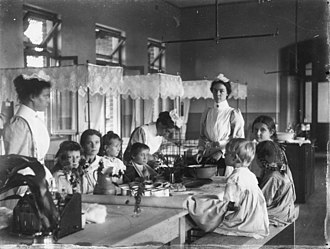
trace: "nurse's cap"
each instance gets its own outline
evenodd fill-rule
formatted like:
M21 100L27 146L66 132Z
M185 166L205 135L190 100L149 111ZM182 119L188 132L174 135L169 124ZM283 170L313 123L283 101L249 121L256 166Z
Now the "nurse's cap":
M178 109L174 109L170 111L169 114L172 120L178 128L181 128L183 124L183 120L182 117L179 116L177 110Z
M50 80L50 76L45 73L45 72L41 70L42 71L40 71L36 73L35 72L29 75L27 74L22 74L23 79L25 80L38 79L40 81L44 81L49 82Z

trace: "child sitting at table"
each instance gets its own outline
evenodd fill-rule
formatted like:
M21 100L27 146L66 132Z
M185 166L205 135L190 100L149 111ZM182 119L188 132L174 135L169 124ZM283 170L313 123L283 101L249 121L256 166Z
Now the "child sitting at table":
M137 142L132 145L131 150L131 159L127 165L127 169L125 175L125 181L130 182L135 181L137 177L138 178L143 178L146 180L154 180L154 179L157 174L158 173L147 164L148 160L148 156L150 151L149 147L145 144Z
M126 167L123 162L123 161L118 158L118 156L121 150L121 146L122 142L121 138L117 134L110 130L107 134L102 137L102 146L101 151L103 155L103 160L104 164L98 170L97 181L97 185L95 186L94 193L97 194L116 194L117 191L115 187L118 187L118 184L123 184L123 177Z
M265 197L270 223L277 226L286 224L293 221L294 217L294 202L296 198L294 184L292 176L287 164L286 158L278 144L272 141L263 141L258 144L256 148L257 162L262 169L263 167L263 176L261 180L260 187Z
M258 238L269 235L269 223L266 204L264 197L258 185L256 177L248 168L255 154L255 144L242 138L232 138L226 146L226 153L225 158L227 165L234 165L234 171L228 178L223 197L208 195L199 195L188 197L186 204L191 217L198 227L207 232L213 231L218 233L227 235L244 236Z
M252 128L252 137L253 141L257 144L264 141L276 141L277 139L276 126L275 122L272 117L264 115L260 115L253 121ZM257 178L259 183L260 183L262 177L263 171L263 169L259 167L255 157L250 166L250 170L255 174Z
M57 161L52 171L55 182L55 185L59 193L72 194L76 192L80 193L81 191L80 184L81 182L79 170L78 168L81 157L81 147L78 142L70 141L65 141L60 144L60 147L56 155L56 159Z

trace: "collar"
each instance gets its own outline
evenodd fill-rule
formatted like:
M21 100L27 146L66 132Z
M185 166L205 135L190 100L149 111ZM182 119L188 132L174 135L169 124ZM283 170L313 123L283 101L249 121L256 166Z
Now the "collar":
M38 118L38 113L29 107L23 104L22 103L16 115L18 116L27 117L33 117Z
M223 101L219 103L214 102L214 108L217 109L223 109L229 107L229 105L226 99L225 101Z
M146 125L151 129L149 130L151 134L155 136L159 136L157 133L157 127L155 122L153 122L149 124Z
M114 162L115 161L115 157L103 156L111 162Z

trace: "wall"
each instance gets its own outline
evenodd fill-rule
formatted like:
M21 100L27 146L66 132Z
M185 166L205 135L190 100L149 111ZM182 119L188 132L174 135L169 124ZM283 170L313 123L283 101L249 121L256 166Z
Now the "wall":
M23 35L22 12L22 1L1 0L0 3L0 68L15 67L20 67L24 66L23 55Z
M180 33L173 18L175 16L180 16L180 10L159 0L155 1L132 1L100 0L96 1L86 0L27 0L23 3L32 5L59 14L62 21L61 37L62 51L61 56L78 56L79 63L91 62L95 62L95 23L106 25L126 32L127 39L126 46L126 65L142 65L147 66L147 38L152 38L161 40L165 37L168 39L178 39ZM1 27L0 31L7 35L1 35L1 58L0 62L1 67L22 66L22 58L23 52L22 37L22 0L0 0L1 8ZM166 59L167 73L175 74L180 71L180 52L179 47L171 47L166 52ZM10 58L6 63L3 58Z
M182 43L181 77L185 80L212 79L221 72L234 81L248 84L248 113L246 123L246 127L250 126L254 118L261 113L271 116L279 121L279 80L279 58L281 48L295 43L295 0L278 0L259 4L257 0L246 3L219 5L219 33L220 37L240 35L274 33L277 27L280 34L276 37L250 38L225 40L220 40L219 44L213 41ZM326 37L326 17L327 5L325 0L298 0L298 41L308 40L316 36ZM187 8L182 11L182 39L206 38L215 36L215 5L203 7ZM193 106L197 104L206 105L197 101L191 105L193 111L192 116L196 116L193 120L200 116L200 108ZM268 74L264 72L275 72Z

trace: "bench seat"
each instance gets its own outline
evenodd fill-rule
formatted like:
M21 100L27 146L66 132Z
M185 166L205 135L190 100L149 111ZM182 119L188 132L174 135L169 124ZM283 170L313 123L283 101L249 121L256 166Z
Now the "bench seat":
M203 233L200 229L197 234L202 237L193 242L188 247L192 249L197 248L242 248L257 249L265 247L263 246L276 245L289 245L293 247L295 244L295 221L299 215L299 207L297 204L295 207L295 220L291 223L280 227L270 226L270 234L266 237L262 239L255 239L250 237L236 236L222 235L214 232L208 233ZM190 233L197 233L194 230Z

